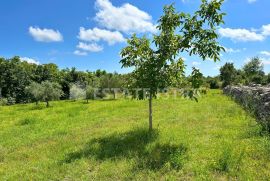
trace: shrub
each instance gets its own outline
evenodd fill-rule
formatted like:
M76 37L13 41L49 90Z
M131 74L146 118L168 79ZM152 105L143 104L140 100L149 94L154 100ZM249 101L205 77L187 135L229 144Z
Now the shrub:
M211 79L209 82L210 89L219 89L220 87L218 80L214 79Z
M11 97L8 97L7 100L7 105L14 105L16 102L15 98Z
M81 86L74 84L73 84L70 89L70 99L75 101L76 100L84 99L86 96L86 92Z
M8 104L8 100L5 98L1 98L0 101L0 106L4 106Z

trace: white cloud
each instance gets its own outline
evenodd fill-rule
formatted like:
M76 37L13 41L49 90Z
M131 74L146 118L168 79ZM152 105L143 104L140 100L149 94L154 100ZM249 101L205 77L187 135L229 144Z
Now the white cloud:
M251 41L261 41L265 40L269 35L270 37L270 24L266 25L263 25L260 29L256 29L252 28L251 30L245 29L239 29L225 28L221 28L218 30L219 34L223 37L229 38L234 41L240 41L244 42Z
M262 34L265 36L270 36L270 24L266 25L263 25L262 28Z
M241 52L241 49L236 49L224 47L226 52L229 53L237 53Z
M33 26L29 27L29 32L32 37L37 41L42 42L56 42L63 41L63 37L59 31L57 29L56 31L52 29L41 29L37 27L31 27Z
M248 3L253 3L257 1L258 0L248 0Z
M87 52L85 52L78 50L76 50L73 52L75 55L84 56L88 55Z
M245 29L237 29L225 28L221 28L218 30L220 35L223 37L229 38L234 41L240 41L244 42L251 41L263 41L265 38L266 37L261 34L257 33L256 32Z
M87 44L88 43L79 42L79 45L78 43L77 48L85 51L94 52L99 52L103 50L103 47L96 44L97 43L93 43Z
M264 58L260 58L262 59L262 64L265 65L270 65L270 59L268 58L269 59Z
M193 67L194 66L197 66L201 64L201 62L197 62L196 61L192 62Z
M220 70L221 66L222 65L217 64L212 68L215 70Z
M27 57L21 57L20 60L23 61L33 64L35 64L39 65L40 63L40 62L34 59Z
M108 42L109 45L112 45L119 42L125 42L125 39L121 33L117 31L110 31L102 29L97 28L91 29L86 30L85 28L81 27L80 30L78 37L80 40L93 42L93 41L97 42L102 40Z
M262 51L259 53L266 56L270 56L270 51Z
M145 32L156 32L156 28L154 24L152 22L152 17L147 13L128 3L124 4L123 5L119 7L113 6L113 4L108 0L96 0L96 6L98 10L96 14L95 20L102 26L108 29L115 30L127 33L136 32L142 33Z
M264 64L265 65L270 65L270 60L266 60L261 62Z

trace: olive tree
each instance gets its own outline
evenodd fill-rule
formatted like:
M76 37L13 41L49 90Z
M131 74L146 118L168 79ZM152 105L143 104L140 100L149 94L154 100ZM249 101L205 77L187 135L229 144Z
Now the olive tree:
M74 100L84 99L86 94L86 93L85 89L81 87L82 86L76 84L72 84L70 90L70 99L76 101Z
M85 93L85 95L87 103L88 103L89 99L93 100L95 97L95 89L90 85L89 84L86 88Z
M27 88L26 86L26 91L31 95L33 99L36 103L37 106L38 104L38 102L42 100L42 92L43 88L42 88L41 84L34 82L32 82Z
M44 102L46 102L46 107L49 107L49 101L55 100L59 100L60 96L61 98L62 92L61 87L58 83L47 81L45 81L41 83L42 90L41 91L41 97Z
M134 87L147 88L149 103L149 130L152 131L152 99L156 96L158 89L170 86L174 80L179 80L184 76L185 68L184 59L179 57L179 53L184 52L188 52L190 56L195 54L204 60L209 58L215 61L220 60L220 51L225 51L223 47L217 42L218 35L215 28L223 23L223 17L225 14L220 11L223 0L213 0L209 2L207 0L203 0L199 10L192 15L184 13L177 13L175 9L174 5L164 6L164 13L160 18L157 26L158 34L153 35L153 40L151 40L145 36L139 38L135 33L127 42L127 46L121 50L122 59L120 61L123 67L132 67L135 69L132 73L134 80ZM198 71L194 69L192 76L198 77ZM195 96L191 92L190 97ZM195 82L191 84L197 86Z

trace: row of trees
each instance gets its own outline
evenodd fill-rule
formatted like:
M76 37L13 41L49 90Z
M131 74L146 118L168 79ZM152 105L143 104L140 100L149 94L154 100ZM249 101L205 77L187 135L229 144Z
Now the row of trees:
M104 88L108 88L123 87L129 75L123 75L115 73L108 73L102 70L98 70L94 72L86 71L77 71L76 68L59 70L59 68L54 64L45 64L41 65L31 64L21 60L20 57L17 56L9 59L0 58L0 98L5 99L8 104L32 102L37 100L41 101L45 101L45 91L51 87L59 89L56 94L60 96L52 95L53 99L69 99L73 96L71 90L72 86L76 85L80 85L85 90L90 90L90 87L103 89ZM102 96L101 94L98 96Z
M55 64L36 65L21 61L19 57L14 57L10 59L0 58L0 98L5 98L8 104L33 102L37 100L40 101L45 101L45 96L35 95L34 91L42 95L40 86L51 83L51 86L44 86L45 88L53 87L57 87L61 93L57 93L58 97L53 96L52 100L63 99L73 99L71 100L80 99L93 99L94 95L94 91L97 97L102 98L106 95L101 90L107 88L107 93L111 93L114 98L116 93L111 88L128 88L134 86L135 78L129 74L125 74L123 75L115 73L107 73L106 71L98 70L94 72L85 71L87 72L77 71L75 68L59 70ZM200 74L197 73L197 77L196 81L200 83L203 87L214 89L220 88L229 85L239 84L246 85L253 83L258 84L270 84L270 74L266 75L263 71L263 65L261 60L256 56L241 69L236 69L233 63L227 63L221 67L219 76L211 77L204 77ZM185 77L187 76L182 75L181 81L173 81L173 87L190 87L192 80L192 76ZM93 88L100 89L100 92L96 92Z
M220 79L222 82L222 86L225 87L228 85L234 85L238 84L239 85L260 84L265 85L270 83L270 72L267 76L263 70L263 64L259 57L254 57L248 62L244 65L242 69L237 69L235 68L233 63L227 63L223 66L220 69Z
M57 99L65 100L69 99L73 100L80 99L85 99L102 98L109 94L114 98L116 97L115 92L112 88L119 88L118 92L126 93L123 91L128 89L133 98L142 99L143 92L139 92L140 97L136 97L136 91L132 91L133 88L140 88L135 83L138 79L130 74L109 73L102 70L98 70L94 72L86 71L78 71L74 68L70 69L64 69L60 70L54 63L39 65L28 63L20 59L21 58L17 56L10 59L0 58L0 101L4 104L26 103L43 101L49 104L47 100L59 100ZM194 76L188 76L182 75L181 79L173 80L173 84L169 86L178 87L191 87L194 80ZM197 83L207 82L204 84L208 84L209 82L204 81L203 75L195 68L192 75L196 75ZM142 88L149 88L145 84ZM52 88L56 91L48 90ZM50 93L53 95L45 95ZM102 90L106 89L106 91Z

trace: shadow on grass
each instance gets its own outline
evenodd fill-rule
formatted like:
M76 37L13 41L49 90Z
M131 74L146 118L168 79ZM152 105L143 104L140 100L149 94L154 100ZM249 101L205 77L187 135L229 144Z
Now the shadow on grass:
M34 124L37 120L36 118L25 118L21 120L16 124L20 126L30 125Z
M113 101L117 101L119 99L114 98L116 99L112 98L109 98L105 99L100 99L100 101L106 102Z
M116 161L123 158L135 160L135 169L144 169L157 170L162 168L165 166L169 167L173 169L181 169L186 158L187 148L181 144L182 145L162 144L158 143L152 144L158 137L158 132L154 131L150 133L145 129L137 129L132 131L124 133L118 134L114 134L100 138L94 139L87 143L84 148L78 151L67 154L65 158L61 163L70 163L76 160L87 158L93 158L97 160L102 161L109 159Z

